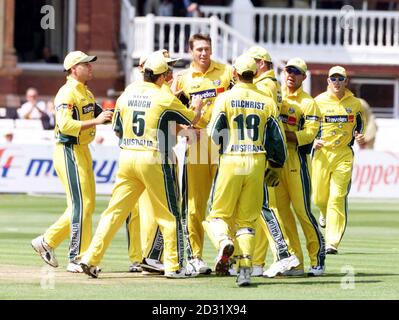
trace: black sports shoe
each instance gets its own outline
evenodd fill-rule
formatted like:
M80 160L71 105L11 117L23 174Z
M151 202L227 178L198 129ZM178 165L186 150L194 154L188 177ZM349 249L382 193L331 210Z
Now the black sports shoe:
M331 254L335 255L338 254L338 250L332 247L328 247L326 250L326 254Z

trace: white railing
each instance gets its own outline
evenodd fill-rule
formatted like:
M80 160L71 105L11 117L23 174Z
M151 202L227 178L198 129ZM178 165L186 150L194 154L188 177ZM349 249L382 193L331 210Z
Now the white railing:
M151 14L144 17L135 17L135 25L133 57L137 59L141 56L160 49L167 49L173 57L177 56L184 59L190 59L190 55L188 52L188 39L191 34L199 32L209 33L210 28L209 19L192 17L188 18L182 17L173 17L155 16Z
M294 56L301 56L310 62L322 63L379 64L398 64L399 44L399 12L357 10L350 12L342 12L338 10L305 9L287 8L267 8L253 7L248 9L250 13L248 21L232 18L240 12L234 12L229 8L202 6L201 10L207 15L215 14L232 21L238 21L237 25L231 26L240 31L246 28L251 29L252 34L252 40L266 47L273 56L278 56L281 60L286 60ZM247 23L252 24L246 27Z
M213 46L213 59L226 63L230 63L239 55L251 46L255 45L254 41L242 35L236 30L219 19L215 16L208 18L200 18L192 17L188 18L176 17L165 17L150 15L144 17L135 17L135 28L133 57L138 60L140 56L162 48L168 49L172 57L179 57L187 60L191 60L191 54L189 53L188 42L190 35L200 32L210 34ZM276 60L274 65L281 66L281 62Z
M121 61L125 77L125 83L130 83L132 79L131 78L131 72L133 65L133 60L131 54L133 52L134 38L134 30L135 8L131 4L129 0L122 0L121 5L121 16L120 31L121 55Z

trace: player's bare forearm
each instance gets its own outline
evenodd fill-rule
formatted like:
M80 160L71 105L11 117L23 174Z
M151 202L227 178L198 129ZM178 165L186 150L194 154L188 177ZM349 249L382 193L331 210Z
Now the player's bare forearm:
M93 127L97 125L102 124L108 121L111 121L113 116L113 113L114 112L106 110L108 111L104 111L97 116L97 118L89 120L83 121L82 123L81 130L84 130Z

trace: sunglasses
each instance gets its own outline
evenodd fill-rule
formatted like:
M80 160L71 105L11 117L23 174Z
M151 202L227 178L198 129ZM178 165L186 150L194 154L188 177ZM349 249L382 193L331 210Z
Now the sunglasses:
M298 69L294 67L289 67L285 68L285 69L288 74L301 75L302 73L303 72Z
M340 82L344 81L346 78L342 76L335 77L333 76L329 78L331 79L330 80L333 82L339 81Z

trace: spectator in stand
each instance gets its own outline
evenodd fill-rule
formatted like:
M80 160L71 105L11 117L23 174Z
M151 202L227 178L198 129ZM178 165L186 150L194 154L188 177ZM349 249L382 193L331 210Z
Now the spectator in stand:
M55 107L53 101L48 101L46 105L46 110L44 114L43 112L41 119L43 127L43 129L47 130L51 130L54 129L55 125Z
M362 99L359 99L361 103L365 113L366 117L366 122L367 126L366 127L364 136L365 140L365 144L358 144L360 149L374 149L374 145L378 128L377 124L376 123L376 119L369 104L368 104L366 100Z
M26 98L27 102L22 105L17 111L20 119L41 119L43 114L46 114L46 108L47 110L46 103L43 101L39 101L38 98L38 92L36 88L31 87L27 89L26 94Z
M201 12L200 12L198 3L194 2L192 2L189 0L182 0L180 1L174 1L174 10L175 16L190 17L197 16L201 16Z
M153 14L158 15L158 9L160 5L160 1L158 0L147 0L145 1L144 10L144 15Z

